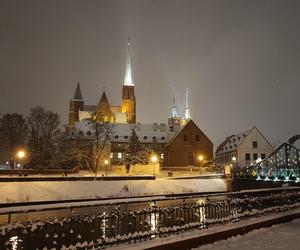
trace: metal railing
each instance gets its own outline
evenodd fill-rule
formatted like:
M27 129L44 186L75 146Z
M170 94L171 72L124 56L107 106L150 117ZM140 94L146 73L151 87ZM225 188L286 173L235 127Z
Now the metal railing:
M147 241L157 237L162 237L197 229L203 229L222 224L244 220L253 217L271 213L284 211L296 208L300 206L300 188L290 188L288 189L281 189L228 193L213 195L193 197L193 199L185 199L182 205L169 205L162 207L157 206L157 202L153 201L148 207L142 209L128 210L121 209L121 206L115 206L113 210L91 215L86 214L82 216L74 214L71 217L60 220L56 219L33 223L17 223L0 228L0 249L17 249L16 246L23 247L24 249L63 248L64 246L76 249L87 249L100 248L126 243L132 244L136 242Z

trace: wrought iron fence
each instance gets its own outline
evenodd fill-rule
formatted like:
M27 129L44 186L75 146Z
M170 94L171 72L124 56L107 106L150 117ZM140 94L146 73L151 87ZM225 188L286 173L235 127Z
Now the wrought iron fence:
M33 223L29 222L24 224L18 223L8 225L1 228L0 235L0 249L17 249L23 247L23 249L63 249L67 247L70 249L99 249L124 243L130 244L150 240L154 238L167 236L197 229L203 229L214 226L231 222L234 222L265 214L289 210L300 206L300 189L296 189L275 190L271 190L256 192L225 193L217 197L215 196L197 197L200 199L185 200L182 205L158 207L155 201L150 203L148 208L133 210L122 210L120 206L116 206L113 211L102 212L99 214L90 215L86 214L82 216L74 214L69 218L65 218L61 220L56 219L51 221L37 222Z

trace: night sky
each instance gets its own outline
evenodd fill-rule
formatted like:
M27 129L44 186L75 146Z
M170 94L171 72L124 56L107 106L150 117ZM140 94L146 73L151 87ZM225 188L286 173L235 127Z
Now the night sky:
M216 147L226 136L244 131L255 125L265 134L272 144L277 144L300 132L300 28L300 1L251 0L245 1L214 0L200 1L151 0L89 1L39 1L23 1L1 0L0 5L0 113L15 112L27 114L32 106L41 105L60 114L63 122L67 121L68 103L79 80L86 104L96 104L104 88L111 104L119 106L121 98L121 85L124 78L127 37L130 37L137 103L137 120L142 123L167 122L172 100L172 85L176 87L176 97L180 111L183 111L185 88L190 88L190 104L194 121L212 140Z

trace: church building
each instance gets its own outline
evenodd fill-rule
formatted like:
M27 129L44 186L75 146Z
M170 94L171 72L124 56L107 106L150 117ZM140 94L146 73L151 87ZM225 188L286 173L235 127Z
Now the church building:
M84 100L83 101L79 82L77 85L73 99L70 100L69 111L68 124L68 128L71 129L75 127L75 123L83 120L92 118L92 116L96 116L100 121L114 123L129 123L133 124L136 123L136 103L134 89L134 83L132 73L131 61L130 48L130 43L128 39L127 48L127 61L126 65L125 78L122 87L122 101L120 106L114 106L110 104L104 91L97 105L85 105Z
M111 105L104 91L97 105L86 105L83 99L79 83L78 83L73 97L70 101L68 123L68 129L92 139L95 134L89 120L94 119L109 124L111 132L109 140L109 145L110 165L116 165L121 164L125 156L125 151L132 129L134 129L139 138L140 143L154 152L159 156L161 167L168 169L179 169L181 170L200 165L198 159L200 155L205 157L205 161L213 158L213 144L208 138L197 126L192 120L189 103L189 92L186 88L185 105L184 115L181 117L178 112L176 104L175 93L174 93L170 116L167 123L160 123L144 124L136 122L136 99L134 89L135 84L133 79L130 48L130 43L128 39L127 48L127 57L125 75L122 87L122 98L120 107Z

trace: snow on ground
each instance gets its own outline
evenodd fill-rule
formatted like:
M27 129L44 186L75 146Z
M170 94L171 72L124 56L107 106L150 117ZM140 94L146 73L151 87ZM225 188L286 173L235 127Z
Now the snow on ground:
M213 244L204 245L195 249L200 250L238 250L242 249L249 250L255 249L258 250L265 250L269 249L276 250L283 249L296 250L300 249L300 239L299 235L300 231L300 219L299 219L283 224L275 225L270 228L263 228L252 231L244 235L240 235L235 237L232 237L226 240L218 241Z
M217 178L215 179L184 179L170 180L166 179L150 180L135 180L113 181L65 181L67 182L57 181L19 182L4 182L0 183L0 203L13 202L39 201L50 200L76 199L85 198L96 198L119 197L169 194L174 193L201 192L218 192L227 191L226 180Z

